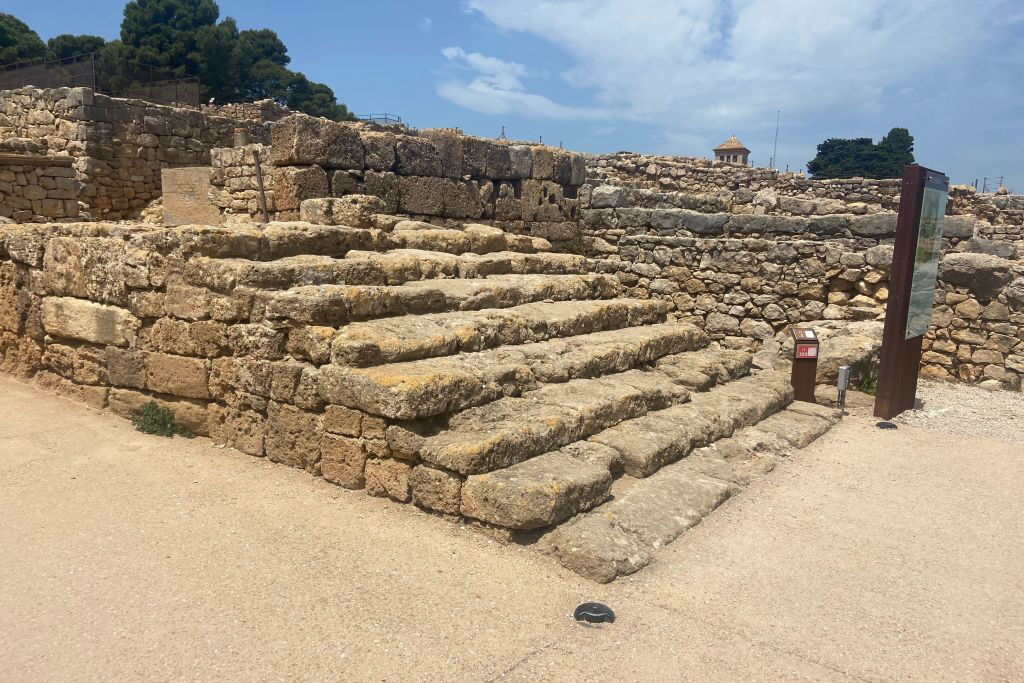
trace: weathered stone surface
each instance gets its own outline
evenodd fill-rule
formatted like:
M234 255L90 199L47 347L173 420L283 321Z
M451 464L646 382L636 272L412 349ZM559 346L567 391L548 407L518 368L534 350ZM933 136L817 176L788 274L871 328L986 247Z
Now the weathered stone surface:
M460 514L461 493L463 481L459 475L425 465L417 465L412 470L409 476L409 483L413 502L421 507L446 514L456 515Z
M302 410L294 406L271 401L268 406L266 428L265 451L268 458L276 462L311 470L319 463L321 454L321 421L320 416Z
M987 301L993 299L1014 278L1011 269L1012 263L992 255L976 253L952 253L944 256L939 263L939 278L946 283L967 287L979 298Z
M398 205L400 210L405 213L421 215L442 215L444 203L443 196L445 188L445 179L438 177L398 176Z
M824 433L832 426L828 420L820 416L808 414L806 410L787 410L773 415L757 425L758 430L772 434L788 442L796 448L802 448L808 445Z
M347 226L358 228L368 229L373 227L372 216L377 213L385 213L388 209L386 202L380 198L366 195L353 194L341 197L306 199L301 202L300 209L301 220L317 224Z
M365 168L375 171L393 171L396 159L396 136L390 132L362 131L360 135L365 153Z
M146 388L152 391L183 397L205 399L210 398L208 383L209 379L210 363L206 360L161 353L145 353Z
M464 515L507 528L530 529L552 525L598 505L608 497L612 481L610 473L602 467L583 462L559 452L550 452L495 472L467 477L462 489L461 511Z
M323 367L321 388L328 402L359 409L370 414L399 419L410 419L440 414L493 400L508 392L530 387L537 381L551 382L624 370L670 353L691 350L706 342L702 334L690 324L666 324L601 332L579 337L527 344L511 349L493 349L446 359L415 361L368 368L354 368L332 365Z
M324 434L320 442L321 454L320 468L322 476L329 481L349 489L358 489L363 488L365 482L364 471L367 460L367 453L362 442L358 439L328 434Z
M403 135L397 138L396 150L397 154L396 171L399 175L414 176L430 176L434 177L442 175L442 164L436 148L430 139Z
M133 342L141 325L141 321L124 309L68 297L46 297L42 303L42 322L46 332L52 335L106 345L127 346Z
M241 410L211 402L208 407L208 414L209 436L214 442L228 445L250 455L259 456L264 455L265 419L261 414L251 410Z
M308 166L306 167L283 167L274 169L272 177L275 189L275 198L274 205L276 210L298 212L302 203L305 199L328 197L330 193L327 173L319 166Z
M129 419L135 418L146 404L154 402L161 407L166 408L172 411L175 423L188 429L200 436L207 436L211 434L208 416L208 406L206 402L180 398L173 400L140 392L123 389L112 388L109 394L107 407L117 415Z
M211 178L214 169L208 167L190 167L192 168L161 169L161 192L164 224L169 226L188 225L219 225L221 220L219 207L212 201L210 194L213 189Z
M408 502L410 498L409 480L412 467L408 463L387 458L372 458L367 461L364 469L366 493L370 495L390 498L399 502Z

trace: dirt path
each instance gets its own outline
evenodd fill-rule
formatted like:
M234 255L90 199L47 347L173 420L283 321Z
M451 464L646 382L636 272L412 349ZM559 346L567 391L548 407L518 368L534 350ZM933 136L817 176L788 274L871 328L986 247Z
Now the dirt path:
M0 377L0 677L9 680L183 679L570 680L694 679L931 680L1019 680L1024 678L1024 501L1024 448L1018 443L972 439L905 426L881 433L867 417L854 417L719 509L639 574L607 586L588 583L527 548L500 546L475 532L402 506L340 489L295 470L212 446L208 440L169 440L137 434L126 422ZM619 621L602 629L579 628L569 616L576 603L600 600L615 608Z

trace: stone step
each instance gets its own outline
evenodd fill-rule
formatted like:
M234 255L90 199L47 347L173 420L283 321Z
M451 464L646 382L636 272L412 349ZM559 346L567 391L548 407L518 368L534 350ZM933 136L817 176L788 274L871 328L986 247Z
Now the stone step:
M259 292L256 297L255 318L262 317L271 323L284 322L333 327L340 327L351 322L390 316L514 307L532 302L607 299L620 295L622 288L615 276L591 274L573 275L502 275L476 279L459 279L415 281L396 286L358 286L330 285L299 287L280 292Z
M541 551L550 554L565 567L595 581L605 583L637 571L651 562L655 552L698 523L719 505L743 488L755 476L771 469L776 459L810 443L837 423L842 416L838 411L811 404L795 403L754 425L739 429L732 435L693 451L688 457L665 466L648 478L636 480L603 506L594 494L589 500L592 511L578 516L548 532L538 544ZM545 502L548 510L585 509L589 503L578 495L569 501ZM680 408L698 406L700 395L694 395L694 400ZM739 388L744 382L740 380L725 386ZM600 466L592 463L582 463L592 470Z
M399 249L385 252L349 251L340 259L316 255L289 256L271 261L253 261L249 259L196 257L188 259L184 274L187 283L220 292L230 292L239 286L257 289L280 290L301 286L335 284L362 285L396 285L414 281L448 278L480 278L492 275L515 274L585 274L588 270L585 257L570 254L497 252L486 254L465 254L457 255L408 249Z
M552 511L578 510L599 505L608 492L592 485L593 477L584 474L596 468L606 470L609 478L623 471L631 477L647 477L668 464L685 458L687 471L739 485L749 483L750 475L733 467L717 453L694 451L781 409L792 393L784 376L764 373L719 387L707 393L667 393L660 397L661 409L650 400L645 410L618 410L616 424L592 434L587 442L565 442L570 435L586 435L586 431L566 429L567 418L555 410L546 411L521 399L506 399L456 415L463 422L440 435L424 439L418 455L428 462L463 473L470 469L484 470L529 457L545 446L579 462L580 477L568 477L565 466L528 465L533 459L548 458L552 452L488 473L469 476L464 486L463 515L512 529L535 528L564 521ZM645 373L647 380L670 388L675 382L656 370ZM552 471L559 480L548 487L542 477ZM523 505L539 503L539 512L533 516ZM614 375L604 379L614 382L619 377ZM561 463L561 458L544 462Z
M340 258L350 250L380 250L388 248L388 236L383 230L319 225L302 222L271 222L264 227L244 226L217 227L211 226L183 226L173 229L183 257L235 258L259 261L269 261L299 255L320 255Z
M445 430L435 435L422 438L411 449L425 462L463 474L479 474L505 468L588 437L624 420L688 400L690 392L656 371L629 370L593 379L578 379L558 384L550 384L516 397L507 397L457 413L449 419ZM404 446L407 450L411 442L406 439Z
M321 394L327 402L361 410L374 415L403 420L431 417L494 401L504 396L513 396L538 387L541 383L554 383L624 371L671 354L703 348L707 343L707 336L693 325L682 323L666 323L641 327L634 327L469 353L438 359L428 359L364 368L355 368L332 364L321 367Z
M408 315L349 324L341 329L332 344L332 362L336 364L363 367L451 355L460 352L478 351L501 346L516 345L585 334L605 330L652 324L664 321L668 308L667 303L658 300L612 299L608 300L531 303L513 307L421 315Z
M465 225L462 230L437 227L415 221L400 221L384 238L388 249L413 249L454 254L472 253L481 254L504 251L526 253L547 252L551 250L551 244L546 240L541 238L511 234L494 227L476 224Z
M695 393L689 403L654 412L639 418L625 421L591 437L591 441L605 445L617 451L625 474L636 477L647 477L669 463L682 459L695 449L731 435L738 429L752 425L779 411L792 401L793 391L788 378L780 373L763 372L730 382L707 392Z
M749 353L737 350L717 349L705 349L696 352L665 357L656 362L655 367L685 386L704 392L714 386L749 374L753 358Z

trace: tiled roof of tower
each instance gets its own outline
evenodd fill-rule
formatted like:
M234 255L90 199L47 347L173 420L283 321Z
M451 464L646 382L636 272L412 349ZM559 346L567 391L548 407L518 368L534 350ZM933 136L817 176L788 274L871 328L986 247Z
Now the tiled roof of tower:
M742 150L748 152L750 152L736 136L732 136L715 148L714 151L725 150Z

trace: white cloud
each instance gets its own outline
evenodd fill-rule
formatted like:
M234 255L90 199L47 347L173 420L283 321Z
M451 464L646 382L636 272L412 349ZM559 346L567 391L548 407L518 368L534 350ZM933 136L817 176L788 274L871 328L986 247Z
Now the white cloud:
M543 106L531 108L535 115L564 116L571 111L678 124L681 118L700 128L726 128L763 121L779 107L790 114L820 110L877 111L894 89L909 89L920 96L980 50L995 29L1021 14L1008 0L947 1L837 0L636 0L517 0L467 0L467 6L504 32L528 32L562 48L574 64L560 75L567 85L591 95L596 105L590 109L566 108L545 97ZM459 57L481 73L469 87L489 86L511 101L530 98L521 84L525 66L495 59L510 70L495 73L491 58L459 51Z
M417 25L420 31L424 33L429 33L432 28L433 24L433 20L428 17L424 17L419 20Z
M535 75L522 64L503 60L476 52L468 53L458 47L447 47L440 52L458 71L438 83L436 88L439 95L464 108L488 114L503 114L514 113L541 118L576 119L607 118L611 113L601 109L583 109L561 105L542 95L527 92L522 81L523 78ZM458 77L469 75L469 79Z

